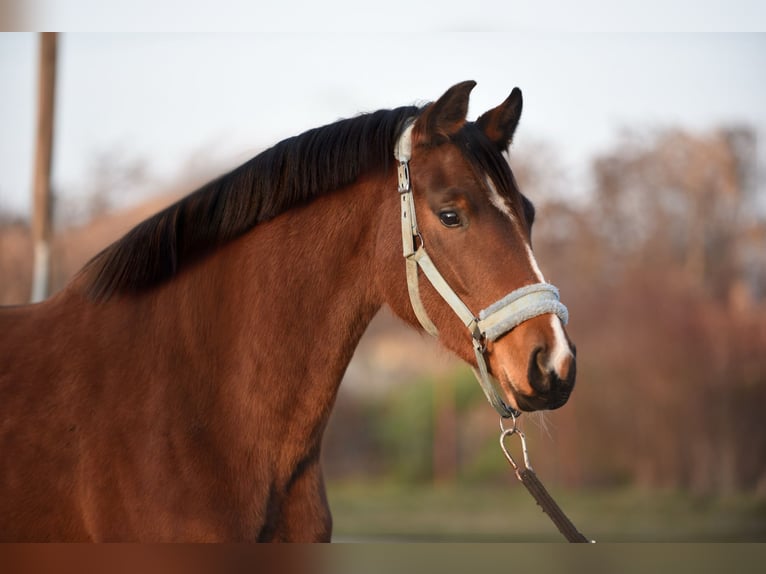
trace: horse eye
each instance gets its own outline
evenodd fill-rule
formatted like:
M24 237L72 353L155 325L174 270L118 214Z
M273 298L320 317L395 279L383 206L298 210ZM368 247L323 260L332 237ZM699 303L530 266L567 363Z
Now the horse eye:
M439 214L439 218L442 224L447 227L456 227L461 225L461 221L460 217L456 212L452 211L444 211Z

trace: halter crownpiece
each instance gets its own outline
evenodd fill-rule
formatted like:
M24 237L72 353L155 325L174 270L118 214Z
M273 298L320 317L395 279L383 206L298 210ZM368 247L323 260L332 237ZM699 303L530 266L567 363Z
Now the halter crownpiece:
M448 284L427 254L417 223L409 167L412 150L412 132L415 119L411 118L405 122L403 130L395 145L394 155L398 162L398 189L401 199L401 219L403 254L405 258L408 290L413 311L423 328L434 337L438 337L438 330L430 319L420 297L418 273L418 267L443 299L452 309L471 333L478 368L474 372L489 402L504 419L522 414L504 402L496 388L497 381L489 373L485 356L486 342L496 340L520 324L537 316L550 313L557 315L564 325L568 322L568 311L560 301L558 289L554 286L546 283L527 285L513 291L479 312L478 316L471 311Z

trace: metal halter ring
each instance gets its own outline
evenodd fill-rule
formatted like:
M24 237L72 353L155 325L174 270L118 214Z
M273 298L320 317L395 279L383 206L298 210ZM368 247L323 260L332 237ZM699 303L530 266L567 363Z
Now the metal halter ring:
M525 435L517 426L517 417L512 415L513 424L512 428L506 429L503 424L503 418L500 419L500 426L501 430L500 439L500 446L505 456L517 474L520 470L519 466L514 459L507 448L505 443L505 439L513 435L518 435L521 443L524 466L526 469L533 470L530 462Z

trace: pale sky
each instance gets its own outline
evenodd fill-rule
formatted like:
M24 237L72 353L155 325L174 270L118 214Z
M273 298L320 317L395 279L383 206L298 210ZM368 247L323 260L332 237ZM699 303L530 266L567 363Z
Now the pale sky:
M592 156L614 144L621 129L676 126L692 130L708 130L722 124L748 124L757 129L762 170L766 124L766 34L596 33L521 30L513 33L492 30L458 31L444 27L420 33L293 31L252 34L64 33L60 38L53 187L72 199L87 186L90 168L97 154L114 151L146 160L154 179L143 193L161 192L194 157L232 168L265 147L304 130L362 112L433 100L452 84L468 79L478 80L469 114L472 118L501 102L516 85L524 92L524 111L515 146L540 139L552 145L579 186ZM37 35L2 33L0 45L0 208L26 215L29 209L35 124ZM479 19L469 17L467 27L481 27Z

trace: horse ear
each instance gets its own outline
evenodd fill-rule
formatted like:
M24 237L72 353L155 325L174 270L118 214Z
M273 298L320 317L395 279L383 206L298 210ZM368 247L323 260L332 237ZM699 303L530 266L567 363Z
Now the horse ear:
M476 85L476 81L466 81L450 87L439 99L428 106L417 120L415 130L418 143L425 144L439 144L460 130L466 121L470 93Z
M522 109L522 94L519 88L515 87L507 99L501 104L495 108L484 113L477 119L476 124L495 145L502 151L506 150L512 141L514 133L518 125Z

